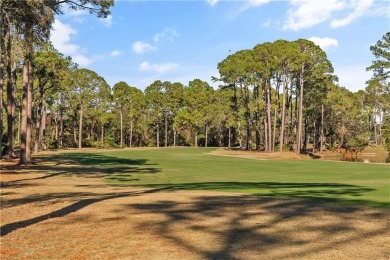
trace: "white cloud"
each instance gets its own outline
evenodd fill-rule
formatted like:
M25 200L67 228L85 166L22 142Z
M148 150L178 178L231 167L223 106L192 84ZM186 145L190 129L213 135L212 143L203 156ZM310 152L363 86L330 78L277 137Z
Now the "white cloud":
M147 43L145 43L141 41L138 41L134 43L133 42L132 49L135 53L140 54L144 53L148 51L156 50L157 49L156 47L151 45Z
M53 27L50 38L55 48L60 52L66 54L64 55L69 55L77 53L79 46L70 43L71 41L71 36L77 34L76 30L73 29L70 25L62 23L60 20L56 19L54 23L53 22Z
M371 72L367 72L366 69L367 65L359 65L355 64L351 65L345 65L339 66L336 64L334 64L335 73L339 78L339 85L348 89L353 92L356 92L360 90L364 90L366 86L366 81L370 79L371 75Z
M169 63L163 63L157 64L159 63L153 64L151 64L147 61L145 61L140 64L139 69L141 71L154 71L158 73L163 73L174 70L175 69L179 67L179 64L175 63L167 62Z
M111 27L113 22L112 19L113 19L112 15L109 15L105 18L101 18L100 21L105 25L103 26L110 27Z
M312 37L308 39L313 42L317 45L321 47L321 49L325 50L326 49L330 47L338 47L338 41L335 39L326 37L320 38L322 37Z
M122 55L122 52L118 50L113 50L110 54L111 57L117 57Z
M211 6L213 7L214 6L217 4L218 0L207 0L207 3Z
M53 24L53 29L52 29L50 38L53 45L57 50L65 55L68 55L72 57L73 61L77 63L82 66L87 66L91 64L94 60L83 55L80 50L80 46L72 43L71 42L72 35L76 35L77 31L67 24L61 22L57 18Z
M175 38L179 37L180 35L176 30L172 28L167 27L160 33L156 33L153 38L153 41L157 43L158 42L164 39L166 39L172 42L176 39Z
M331 27L337 28L340 27L345 26L357 19L357 18L361 16L369 9L373 2L373 0L361 0L357 2L356 1L352 1L352 3L356 5L355 10L350 14L346 17L342 19L338 19L332 20L331 24Z
M251 8L256 8L266 4L270 2L270 0L248 0L250 1L245 1L243 5L235 12L238 12L234 15L237 17L242 13Z
M270 0L250 0L248 1L250 6L253 7L258 7L262 5L266 4L270 2Z
M72 60L81 66L85 67L91 64L94 60L95 59L91 59L81 54L74 54L76 55L72 55Z
M291 29L295 31L306 28L309 28L315 25L330 19L333 13L337 11L343 10L346 6L346 2L339 0L318 1L308 0L291 0L290 2L292 6L287 12L288 16L283 28L285 29Z

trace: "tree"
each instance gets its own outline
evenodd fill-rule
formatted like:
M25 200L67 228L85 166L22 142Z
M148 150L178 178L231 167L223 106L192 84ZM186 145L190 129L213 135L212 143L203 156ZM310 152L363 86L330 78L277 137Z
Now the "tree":
M120 146L122 149L123 145L123 114L125 109L129 106L130 92L130 86L125 82L121 81L121 82L116 83L113 88L113 95L114 101L118 108L119 108L120 120Z
M72 74L73 80L73 94L72 98L78 107L79 113L79 123L78 144L78 148L81 149L82 147L83 118L84 114L90 107L94 106L102 92L106 90L108 85L104 79L94 72L90 70L86 69L78 69Z
M387 32L376 44L370 47L370 49L376 59L372 63L366 70L368 71L372 71L373 75L371 79L367 81L368 85L366 88L369 98L372 109L373 115L375 140L378 141L378 136L381 137L382 131L382 126L386 117L386 114L390 113L390 84L389 80L390 74L390 32Z
M130 87L129 95L128 114L130 123L129 138L129 147L133 147L133 139L134 127L136 123L140 118L144 109L145 105L144 95L143 95L142 91L135 87Z
M156 138L156 146L160 148L160 128L161 120L165 113L165 101L163 95L163 82L159 80L158 80L149 85L145 90L145 97L152 122L152 124L155 128Z
M43 139L46 119L46 103L47 99L51 99L51 96L59 91L63 91L61 84L65 76L67 76L67 72L71 63L70 59L66 59L59 53L50 46L48 49L35 54L34 71L37 86L34 92L38 94L36 101L38 105L36 111L36 126L35 151L36 153L46 146Z

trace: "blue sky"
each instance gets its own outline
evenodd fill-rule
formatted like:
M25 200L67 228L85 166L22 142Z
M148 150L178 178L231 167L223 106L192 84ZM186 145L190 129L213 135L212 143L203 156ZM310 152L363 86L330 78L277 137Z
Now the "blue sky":
M311 39L326 52L335 69L335 73L339 78L339 84L353 91L365 88L365 82L372 75L364 69L370 65L374 57L368 48L382 38L384 34L390 30L390 1L358 0L343 1L339 0L316 1L304 0L277 1L263 0L239 1L204 0L200 1L116 1L109 17L101 20L83 11L64 10L64 14L56 17L52 32L51 39L55 47L61 52L72 57L79 66L93 70L105 78L111 86L120 81L124 81L142 90L156 80L166 80L186 84L196 77L218 87L218 83L212 83L211 76L218 76L217 64L230 54L239 50L252 48L258 44L274 41L278 39L293 40L300 38Z

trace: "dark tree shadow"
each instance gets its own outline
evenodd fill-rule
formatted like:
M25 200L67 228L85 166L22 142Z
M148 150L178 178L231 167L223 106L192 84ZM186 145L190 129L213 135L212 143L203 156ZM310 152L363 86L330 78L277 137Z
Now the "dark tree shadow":
M95 195L93 198L88 198L80 200L68 206L62 208L53 212L29 219L21 221L11 223L4 225L0 227L0 235L4 236L18 229L27 227L38 223L48 219L57 218L63 217L71 213L79 210L92 204L102 201L118 198L134 196L138 196L144 194L157 192L163 189L156 189L152 190L130 192L107 194L104 196L96 196L97 194L85 193L75 193L71 194L67 193L59 194L53 194L51 199L64 197L68 198L71 196L79 198L81 197ZM41 199L48 199L48 194L44 194L46 195L42 195ZM27 201L24 197L23 204L30 203L31 201ZM36 201L38 198L31 198L32 201Z
M204 259L244 259L248 254L251 258L270 259L267 255L280 250L277 257L271 259L311 258L313 254L352 242L361 241L385 235L388 231L384 226L377 228L357 230L353 225L354 217L361 215L361 208L349 206L345 207L331 203L318 203L313 201L300 199L292 199L263 198L242 195L244 196L200 196L190 202L182 203L176 201L162 200L155 203L127 205L131 208L147 214L157 214L162 216L156 220L146 220L139 225L140 230L149 230L185 250L199 255ZM306 225L287 226L283 223L292 223L302 218L313 217L319 212L323 214L330 214L335 218L335 222L330 225L326 223L308 223ZM206 237L213 236L214 240L208 242L218 244L217 249L211 249L198 244L196 240L189 239L200 232ZM199 222L199 219L223 219L221 225L213 225L206 222ZM318 236L307 239L298 235L304 232L317 232ZM382 213L376 213L375 217L382 220L386 219L387 215L385 211ZM283 250L294 246L300 250ZM179 225L185 233L176 230ZM369 218L374 216L363 216Z
M154 174L159 172L162 170L156 167L155 164L149 164L146 159L135 159L137 160L109 156L101 154L91 153L64 153L41 157L36 157L31 165L26 166L12 165L3 166L2 171L6 173L9 172L16 174L20 172L25 174L25 171L34 172L44 174L43 176L28 178L7 182L2 182L2 187L8 187L24 181L45 179L61 175L65 177L72 176L78 176L88 178L106 178L113 182L132 182L138 180L138 178L133 177L133 174ZM54 162L54 164L47 164L47 162Z
M201 182L199 183L181 183L173 184L169 183L163 184L155 184L143 185L152 188L165 188L175 190L203 190L239 192L246 193L248 190L252 194L260 196L275 197L302 198L314 200L318 202L338 202L347 204L360 205L383 208L390 208L390 202L383 202L359 199L362 195L376 190L368 187L354 185L334 183L294 183L272 182Z

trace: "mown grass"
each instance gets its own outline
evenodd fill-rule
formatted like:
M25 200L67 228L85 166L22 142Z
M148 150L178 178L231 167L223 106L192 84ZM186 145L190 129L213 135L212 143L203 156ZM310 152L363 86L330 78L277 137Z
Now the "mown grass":
M66 153L59 155L64 159L86 166L91 165L105 169L105 177L108 182L114 184L121 184L178 190L206 190L245 193L254 195L313 199L323 202L327 201L384 208L390 208L390 166L347 162L339 162L312 160L269 160L265 161L249 159L217 156L208 154L213 148L206 149L184 148L169 149L133 150L118 150L99 153ZM134 170L124 171L130 167Z

